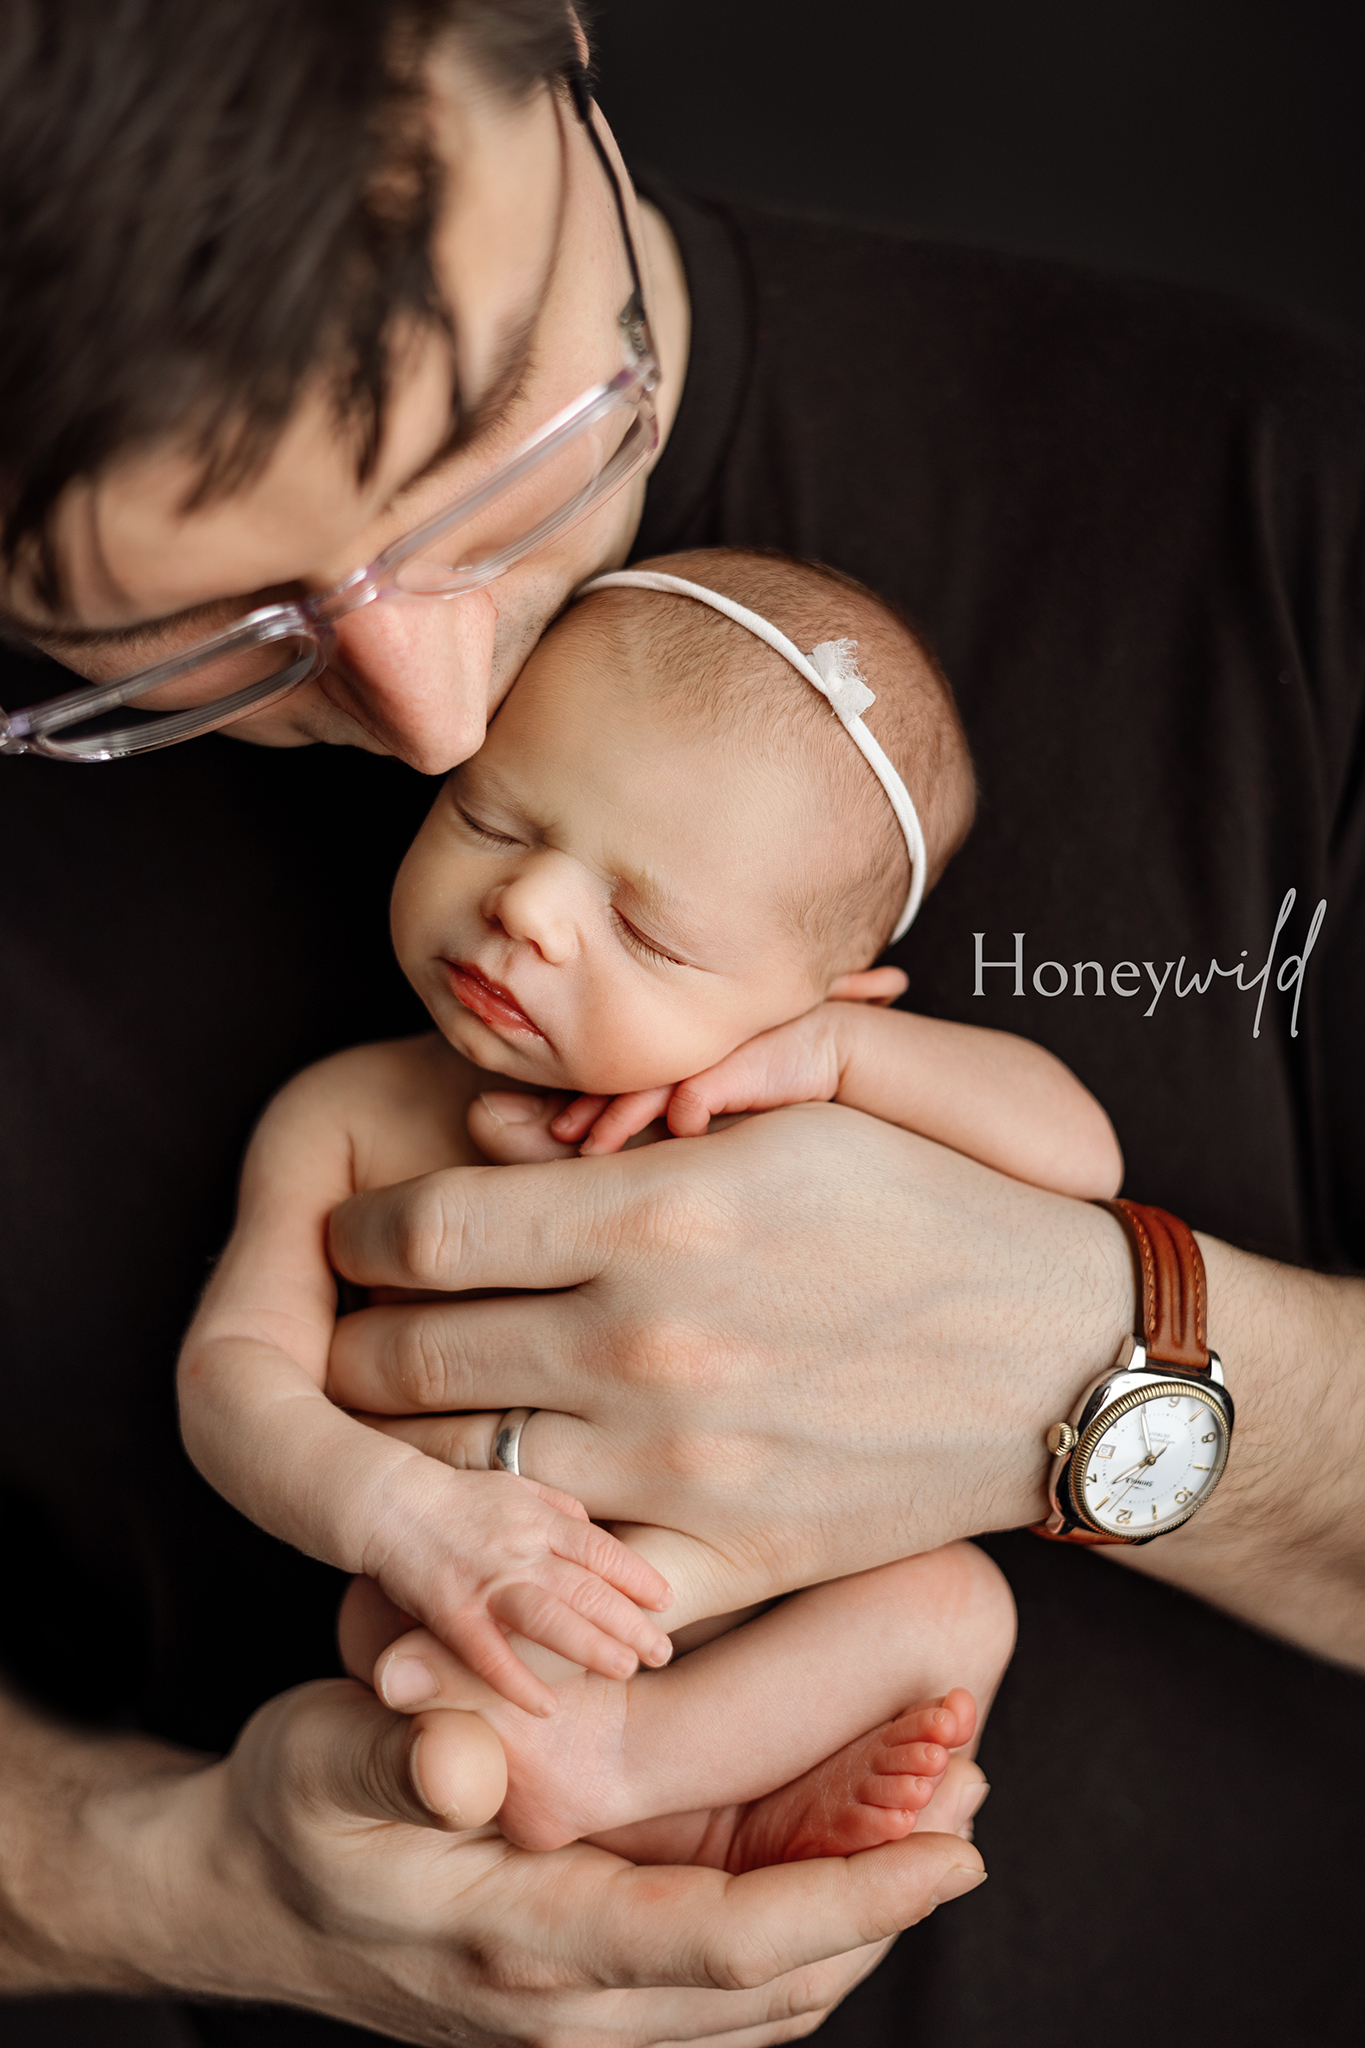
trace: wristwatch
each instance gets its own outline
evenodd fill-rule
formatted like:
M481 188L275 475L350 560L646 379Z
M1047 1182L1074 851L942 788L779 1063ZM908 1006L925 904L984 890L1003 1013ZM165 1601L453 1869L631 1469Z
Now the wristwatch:
M1045 1439L1054 1459L1047 1486L1052 1513L1034 1528L1036 1534L1077 1544L1145 1543L1186 1523L1209 1499L1226 1466L1235 1414L1220 1360L1207 1345L1205 1269L1199 1247L1187 1224L1159 1209L1121 1200L1103 1203L1122 1223L1134 1254L1137 1286L1136 1329L1125 1341L1114 1364L1084 1391L1070 1419L1051 1426Z

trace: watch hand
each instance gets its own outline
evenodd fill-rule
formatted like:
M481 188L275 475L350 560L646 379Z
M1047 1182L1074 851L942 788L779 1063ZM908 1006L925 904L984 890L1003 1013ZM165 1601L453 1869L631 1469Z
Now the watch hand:
M1162 1450L1139 1461L1138 1465L1129 1469L1138 1474L1143 1468L1156 1464L1169 1446L1162 1446ZM1105 1505L1112 1509L1136 1486L1138 1480L1135 1476L1121 1494L1109 1498ZM1120 1478L1128 1476L1124 1473L1119 1475Z
M1152 1450L1145 1401L1138 1410L1147 1458L1151 1460Z

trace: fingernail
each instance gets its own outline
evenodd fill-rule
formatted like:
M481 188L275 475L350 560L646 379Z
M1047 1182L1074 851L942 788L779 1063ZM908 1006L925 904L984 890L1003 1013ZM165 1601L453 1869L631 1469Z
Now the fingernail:
M508 1091L485 1092L479 1098L497 1124L521 1124L537 1120L542 1110L541 1097Z
M987 1873L981 1869L965 1867L956 1867L945 1873L931 1899L931 1906L935 1907L960 1897L978 1887L985 1879Z
M406 1709L420 1706L437 1697L440 1689L435 1674L424 1661L408 1657L395 1657L385 1666L381 1676L380 1695L388 1705L396 1709Z
M672 1644L666 1639L648 1651L648 1661L651 1666L657 1668L662 1667L670 1661L672 1654Z
M624 1653L611 1659L612 1666L616 1674L623 1679L633 1676L638 1666L638 1658L628 1653Z

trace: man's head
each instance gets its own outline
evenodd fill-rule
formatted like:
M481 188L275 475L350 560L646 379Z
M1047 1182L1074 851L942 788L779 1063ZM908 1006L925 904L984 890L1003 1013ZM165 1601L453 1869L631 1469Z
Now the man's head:
M891 935L910 881L904 838L885 791L824 698L751 632L688 598L626 587L591 594L572 608L534 651L479 754L454 772L404 864L394 893L393 928L400 960L446 1036L478 1063L530 1082L607 1094L664 1084L701 1070L759 1032L800 1014L828 996L878 993L865 972ZM762 554L709 549L648 564L719 591L767 617L802 648L850 636L877 700L866 720L906 782L924 823L932 884L969 828L975 794L970 759L948 685L910 628L862 587L829 570Z
M8 615L82 674L115 677L200 639L271 596L327 587L482 479L563 406L622 368L617 316L631 285L611 191L562 85L578 50L576 21L560 0L279 0L5 0L0 376ZM577 579L626 548L639 503L629 490L575 534L476 596L372 608L343 624L330 671L247 734L284 744L318 736L395 750L428 769L447 766L477 743L485 714Z

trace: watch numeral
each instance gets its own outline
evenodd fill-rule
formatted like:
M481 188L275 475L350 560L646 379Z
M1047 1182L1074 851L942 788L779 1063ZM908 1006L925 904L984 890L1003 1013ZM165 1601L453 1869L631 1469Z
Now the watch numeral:
M1181 1396L1168 1400L1168 1405L1174 1408L1179 1406Z
M1201 1442L1207 1444L1212 1443L1216 1441L1216 1432L1206 1432L1201 1437Z
M1176 1503L1182 1505L1188 1502L1193 1497L1189 1489L1178 1489L1175 1495L1175 1499Z
M1099 1459L1108 1459L1113 1457L1115 1447L1111 1444L1099 1446L1096 1454Z
M1116 1521L1121 1524L1127 1524L1131 1522L1132 1518L1131 1510L1123 1509L1117 1512L1116 1517Z

